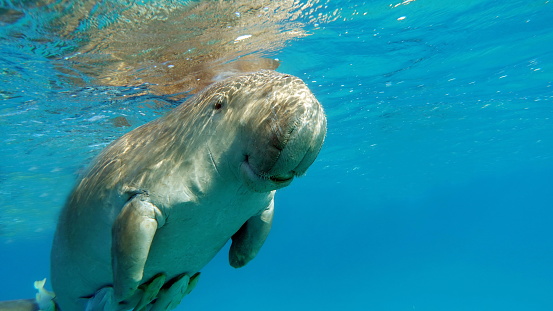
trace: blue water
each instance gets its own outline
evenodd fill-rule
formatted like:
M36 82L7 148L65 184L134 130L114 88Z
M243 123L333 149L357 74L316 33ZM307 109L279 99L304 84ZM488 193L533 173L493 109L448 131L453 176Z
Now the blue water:
M553 36L553 1L506 1L400 0L396 1L329 1L315 12L332 16L328 22L308 22L308 17L299 18L309 36L296 38L263 54L281 60L279 70L303 78L327 110L329 128L325 146L306 176L276 194L276 219L268 241L256 259L240 270L228 267L225 248L206 268L195 291L185 298L178 310L473 310L553 310ZM82 21L71 35L52 35L52 19L72 11L67 3L0 1L0 124L2 136L0 174L0 300L33 297L32 281L49 276L49 249L58 212L77 177L92 157L116 137L162 114L177 104L172 98L149 93L146 86L101 85L86 71L68 67L62 60L77 51L86 34L111 25L117 14L102 23ZM130 126L118 126L110 120L124 115Z

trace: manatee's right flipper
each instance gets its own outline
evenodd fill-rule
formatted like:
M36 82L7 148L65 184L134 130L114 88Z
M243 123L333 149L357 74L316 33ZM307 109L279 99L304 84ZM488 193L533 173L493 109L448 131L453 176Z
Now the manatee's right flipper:
M116 301L120 302L133 296L142 280L145 265L153 238L157 229L164 225L164 218L161 212L157 207L150 203L146 194L137 194L127 202L116 219L112 229L112 263L114 279L113 289Z
M190 277L186 274L180 275L173 279L169 282L161 289L157 298L152 304L152 306L149 311L167 311L175 309L180 303L182 299L192 291L195 287L199 279L200 273L197 273Z

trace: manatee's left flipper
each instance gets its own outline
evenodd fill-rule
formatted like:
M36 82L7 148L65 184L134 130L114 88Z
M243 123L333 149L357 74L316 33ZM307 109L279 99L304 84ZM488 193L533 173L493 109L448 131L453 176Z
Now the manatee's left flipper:
M112 263L114 283L113 284L115 299L120 302L127 298L133 296L139 284L143 282L143 276L144 268L148 255L156 230L164 224L164 218L161 212L157 207L150 203L146 194L137 194L127 202L115 220L112 230Z
M166 289L165 286L161 289L157 298L152 304L152 306L149 311L167 311L175 309L180 303L184 296L188 295L192 291L196 285L199 279L199 272L190 277L186 274L179 275L168 283Z
M241 267L245 265L256 256L266 239L270 231L272 224L274 209L274 198L267 208L263 210L260 214L252 217L245 222L242 226L232 237L232 242L229 253L229 261L231 266L237 268Z

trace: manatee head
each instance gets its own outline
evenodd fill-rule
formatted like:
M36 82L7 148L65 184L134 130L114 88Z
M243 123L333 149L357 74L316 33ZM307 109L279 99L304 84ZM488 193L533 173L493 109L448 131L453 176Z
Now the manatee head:
M275 190L289 185L294 177L303 175L316 158L322 146L326 132L326 118L322 107L303 81L296 77L267 70L235 76L214 84L198 94L196 104L202 106L202 114L210 119L203 124L203 135L212 163L220 174L243 182L250 189L257 192L265 192Z

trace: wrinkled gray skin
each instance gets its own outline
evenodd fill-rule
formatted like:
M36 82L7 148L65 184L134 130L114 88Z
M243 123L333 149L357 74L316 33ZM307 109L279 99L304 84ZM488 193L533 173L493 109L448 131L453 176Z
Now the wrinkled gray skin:
M255 256L268 235L271 225L275 190L289 185L294 177L304 174L315 159L323 143L326 131L326 120L322 107L304 83L299 78L270 71L261 71L232 77L210 86L165 116L129 132L108 146L98 157L71 194L60 216L51 254L52 282L57 304L62 311L126 309L150 303L153 310L166 310L175 307L183 296L190 291L197 280L197 274L232 237L229 259L232 266L241 268Z

